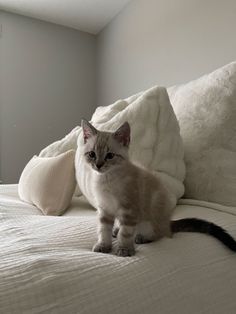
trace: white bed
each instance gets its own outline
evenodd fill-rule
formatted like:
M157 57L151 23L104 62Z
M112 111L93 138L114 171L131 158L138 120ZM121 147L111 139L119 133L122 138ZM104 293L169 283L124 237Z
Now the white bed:
M236 254L231 252L215 239L202 234L180 233L176 235L171 239L164 239L155 243L137 246L137 254L133 257L124 258L109 254L95 253L91 251L92 246L96 240L96 213L82 197L74 198L71 206L64 216L60 217L43 216L37 208L19 201L17 190L17 185L0 185L0 233L1 237L0 246L0 313L86 313L90 314L119 313L181 313L192 314L197 313L232 314L236 312ZM204 202L205 206L198 206L196 201L187 200L188 205L178 205L175 213L174 218L187 217L198 217L212 221L227 229L236 238L236 216L230 213L231 209L227 212L225 207Z
M19 200L17 192L17 185L0 185L0 313L32 314L36 313L123 314L174 314L236 314L236 255L215 239L204 234L182 233L177 234L171 239L163 239L158 242L137 246L136 256L123 258L112 254L93 253L91 249L96 240L96 213L83 197L74 197L70 207L62 217L45 216L35 207ZM104 108L98 108L92 118L95 126L110 130L126 119L132 122L133 142L131 149L131 159L137 159L160 176L175 196L175 201L184 194L189 199L181 199L175 210L174 218L191 217L202 218L220 225L236 238L236 111L236 61L195 81L168 89L171 105L165 89L156 87ZM75 148L81 127L77 127L63 139L51 144L40 153L40 157L51 157ZM179 133L179 128L174 112L179 120L181 139ZM185 164L187 169L184 184Z

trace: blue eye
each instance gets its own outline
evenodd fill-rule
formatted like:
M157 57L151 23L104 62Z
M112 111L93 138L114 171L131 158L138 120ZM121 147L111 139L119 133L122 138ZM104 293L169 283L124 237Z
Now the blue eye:
M91 159L96 159L96 155L94 151L90 151L88 154Z
M115 155L114 153L109 152L108 154L107 152L105 159L113 159Z

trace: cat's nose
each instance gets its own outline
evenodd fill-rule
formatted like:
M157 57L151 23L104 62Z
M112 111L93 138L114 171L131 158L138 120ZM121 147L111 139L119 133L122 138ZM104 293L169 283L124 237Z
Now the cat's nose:
M99 170L103 165L103 163L97 163L96 166L97 169Z

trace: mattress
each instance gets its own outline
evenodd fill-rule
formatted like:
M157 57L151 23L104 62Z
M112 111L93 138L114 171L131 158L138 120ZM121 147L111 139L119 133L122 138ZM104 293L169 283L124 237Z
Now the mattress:
M82 313L86 314L125 313L175 313L188 314L201 313L228 314L236 312L236 255L230 251L215 239L207 235L188 233L181 233L174 235L172 239L163 239L157 242L137 246L136 256L123 258L112 254L93 253L91 249L96 240L96 213L83 197L73 198L71 206L63 216L59 217L45 216L35 207L19 200L16 185L0 185L0 313ZM174 218L191 217L197 217L209 220L222 226L236 238L236 217L231 209L227 211L212 204L204 202L200 205L190 200L186 200L176 207Z

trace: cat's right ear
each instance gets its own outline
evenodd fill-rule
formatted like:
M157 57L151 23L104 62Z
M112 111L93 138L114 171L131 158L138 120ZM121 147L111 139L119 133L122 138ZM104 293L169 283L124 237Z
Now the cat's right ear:
M129 146L130 140L130 126L128 122L125 122L118 130L117 129L113 135L116 140L121 144L127 147Z
M84 143L86 143L88 139L92 137L92 136L96 136L97 135L97 131L87 120L83 119L81 122L81 124L83 131Z

